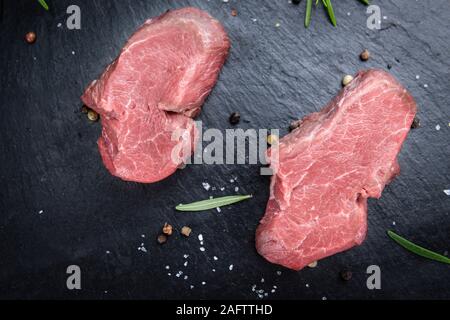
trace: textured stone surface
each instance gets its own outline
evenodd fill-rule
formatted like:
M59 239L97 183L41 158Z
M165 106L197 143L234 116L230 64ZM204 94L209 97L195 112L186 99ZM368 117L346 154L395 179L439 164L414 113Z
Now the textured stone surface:
M55 298L256 298L252 284L269 291L274 284L278 289L270 298L308 299L383 298L450 298L448 266L428 261L404 251L387 238L385 231L390 228L410 239L439 252L449 251L449 198L442 190L450 188L449 172L450 70L449 54L450 4L447 0L399 1L380 1L383 16L382 31L372 31L366 28L365 6L354 0L336 0L335 8L339 26L334 30L321 9L315 12L310 30L303 27L304 5L294 6L285 1L150 1L52 1L49 14L33 1L2 1L0 44L1 91L0 144L0 297ZM87 84L98 76L117 54L131 33L149 17L158 15L167 9L191 5L205 9L224 24L232 41L231 55L200 117L206 128L228 129L228 116L235 111L241 112L241 128L281 128L284 135L292 120L318 110L339 90L341 76L367 67L392 68L391 72L412 92L419 106L422 128L412 131L400 156L401 176L386 189L382 200L369 202L369 237L362 246L320 261L317 268L294 272L269 264L256 254L253 235L267 203L269 178L259 176L259 166L190 166L160 183L149 185L126 183L109 175L103 166L96 145L101 125L89 123L80 112L80 96ZM174 206L208 197L233 193L236 185L241 192L255 194L254 199L217 212L190 214L174 212ZM156 245L156 238L164 222L170 222L177 230L188 224L194 231L187 240L177 233L163 247ZM83 272L83 291L71 292L65 288L66 266L78 264ZM65 27L66 7L75 2L82 9L82 31L70 31ZM382 291L369 291L366 287L366 267L378 264L382 271ZM30 47L22 38L30 29L37 33L37 42ZM346 268L353 270L353 278L344 284L339 278L339 272ZM373 58L365 64L359 60L359 54L365 47L371 51ZM202 233L206 252L201 252L197 235ZM207 182L218 190L205 191L201 182ZM189 265L184 267L183 254L189 254ZM143 241L148 252L137 251ZM178 270L185 272L181 278L174 277ZM232 8L237 8L237 18L231 15ZM232 177L238 177L236 184L229 183Z

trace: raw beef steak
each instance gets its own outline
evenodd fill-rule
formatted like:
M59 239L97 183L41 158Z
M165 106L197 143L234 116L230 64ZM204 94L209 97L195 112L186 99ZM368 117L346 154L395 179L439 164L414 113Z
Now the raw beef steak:
M83 102L101 115L103 130L98 143L101 156L106 167L112 174L128 181L151 183L161 180L172 174L193 151L197 132L192 118L199 114L202 106L215 84L228 54L230 43L227 35L220 23L205 12L195 8L185 8L173 11L169 11L159 17L149 20L130 38L117 59L109 65L99 79L93 82L87 89L82 98ZM174 141L172 135L175 130L184 130L184 139Z
M304 118L300 127L287 136L280 140L278 161L271 162L275 172L271 184L271 193L266 212L256 233L256 246L259 253L270 261L298 271L313 262L360 244L365 240L367 225L367 201L369 197L380 198L384 187L399 174L400 169L396 159L412 124L416 111L416 104L411 95L388 73L378 70L361 71L352 82L320 112L312 114Z

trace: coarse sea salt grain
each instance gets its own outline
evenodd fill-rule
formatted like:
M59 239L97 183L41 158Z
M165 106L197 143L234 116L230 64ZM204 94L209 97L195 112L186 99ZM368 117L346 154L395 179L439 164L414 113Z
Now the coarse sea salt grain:
M239 187L235 187L235 192L238 192L239 191Z
M205 284L206 286L206 282L205 282L200 283L204 286Z
M108 249L106 252L106 254L110 254L111 253Z
M37 213L39 214L43 214L44 212L45 211L41 210Z
M279 276L281 276L282 272L281 271L277 271L276 274Z
M219 257L215 256L212 258L216 261L219 259L217 258Z
M167 264L165 267L166 270L169 270L170 268L169 264L168 266Z
M205 251L205 248L204 247L200 247L200 251L203 252Z
M221 209L222 208L218 207L216 209L218 213L221 213Z
M205 182L202 183L204 189L207 191L209 191L211 187L209 183Z
M450 189L446 190L444 190L444 193L448 196L450 196Z
M183 257L185 259L186 259L190 256L188 254L184 254Z
M201 241L205 240L204 239L202 234L199 234L198 236L198 240Z
M59 29L62 25L62 23L58 23L57 26Z
M229 270L232 271L234 267L234 266L232 263L229 267Z
M440 131L441 127L439 124L437 125L435 126L437 127L435 127L437 131Z
M188 261L185 261L184 263L184 267L187 267L188 263Z

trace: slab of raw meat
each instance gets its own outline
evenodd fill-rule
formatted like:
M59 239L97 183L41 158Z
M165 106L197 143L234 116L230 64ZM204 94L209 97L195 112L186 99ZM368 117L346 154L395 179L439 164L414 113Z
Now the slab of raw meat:
M228 54L230 44L229 39L221 24L204 11L194 8L185 8L165 13L159 17L149 20L132 35L116 60L106 68L100 79L93 82L86 90L82 98L85 104L100 114L103 128L101 137L98 142L100 153L107 169L114 175L128 181L151 183L161 180L172 174L194 150L197 132L193 118L200 113L201 107L214 86ZM172 136L175 130L181 130L185 133L183 139L173 141Z
M367 201L369 197L380 198L384 187L399 174L400 169L397 160L397 156L410 129L416 112L416 104L411 95L388 73L378 70L367 70L359 73L351 83L346 87L320 112L312 114L303 119L300 127L279 141L279 160L273 160L272 165L276 173L272 178L271 193L266 212L256 233L256 247L259 253L269 261L298 271L313 262L360 244L365 240L367 225Z

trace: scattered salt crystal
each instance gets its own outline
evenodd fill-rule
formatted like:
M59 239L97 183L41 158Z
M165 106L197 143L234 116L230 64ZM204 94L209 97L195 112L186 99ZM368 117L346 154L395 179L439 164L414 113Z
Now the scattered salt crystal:
M446 190L444 190L444 193L448 196L450 196L450 189Z
M272 286L274 287L272 288L277 289L277 286L275 285Z
M394 222L393 220L392 225L395 226L396 224L395 220Z
M230 183L234 183L236 181L234 179L230 179Z
M221 0L225 3L228 3L230 1L228 0Z
M194 285L190 285L190 289L193 289L194 287Z
M216 209L218 213L221 213L221 211L220 207L217 207Z
M200 283L204 286L205 284L206 286L206 282L205 282Z
M263 293L265 294L263 295L267 297L268 295L268 293Z
M255 292L256 290L256 285L253 285L252 287L252 291Z
M428 84L424 84L424 88L428 88Z
M169 270L170 268L169 264L168 266L167 264L165 267L166 270Z
M184 267L187 267L188 263L188 261L185 261L184 263Z
M238 192L239 191L239 187L235 187L235 192Z
M264 297L262 296L264 295L260 294L259 293L258 298L262 299Z
M72 51L72 55L75 55L75 51Z
M257 22L259 20L255 18L252 18L253 23L254 22Z
M277 271L276 274L279 276L281 276L282 272L281 271Z
M323 301L327 300L327 297L323 296L325 297L322 297L322 300L325 300Z
M205 251L205 248L204 247L200 247L200 251L203 252Z
M203 246L204 244L204 242L202 241L200 241L200 245Z
M263 294L264 292L265 291L261 289L261 290L256 291L260 294Z
M351 12L347 12L347 16L351 16Z
M281 25L278 21L275 25L275 27L279 28Z
M146 237L145 234L142 234L141 237L144 238Z
M45 211L41 210L37 213L39 214L43 214L44 212Z
M141 247L141 251L142 251L146 253L147 253L147 249L145 247Z
M386 20L387 18L387 16L383 16L383 19Z
M201 241L205 240L204 239L202 234L199 234L198 236L198 240Z
M216 269L212 269L212 272L216 272Z
M183 276L183 271L178 271L176 275L175 275L178 279L182 274Z
M265 279L263 278L261 278L261 283L264 283L265 281Z
M310 287L309 284L304 285L308 288Z
M217 258L219 257L215 256L212 258L216 261L219 259Z
M277 290L273 289L272 288L271 293L275 293L276 291Z
M58 23L57 26L59 29L62 25L62 23Z
M232 263L229 267L229 270L232 271L234 267L234 266Z
M225 187L221 187L220 190L223 191L225 190Z
M416 75L416 79L419 80L420 78L420 76L418 75Z
M106 254L110 254L111 253L108 249L106 252Z
M440 131L441 128L439 124L437 125L435 126L437 127L435 127L437 131Z
M207 191L209 191L211 187L209 183L205 182L202 183L204 189Z
M190 256L186 254L185 254L183 255L184 259L186 259Z
M169 273L166 275L170 276L173 274Z
M187 280L188 278L187 274L185 277L184 275L184 280Z

